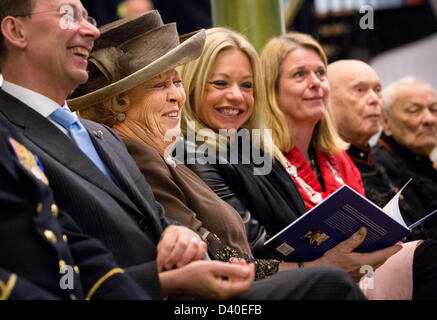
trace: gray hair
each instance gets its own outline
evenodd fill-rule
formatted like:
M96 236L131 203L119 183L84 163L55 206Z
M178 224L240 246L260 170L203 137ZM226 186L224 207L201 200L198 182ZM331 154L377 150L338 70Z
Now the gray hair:
M383 102L383 106L384 110L389 111L391 111L392 107L394 104L401 86L404 85L409 85L419 83L426 83L424 80L418 77L414 76L406 76L394 82L393 82L385 88L382 92Z

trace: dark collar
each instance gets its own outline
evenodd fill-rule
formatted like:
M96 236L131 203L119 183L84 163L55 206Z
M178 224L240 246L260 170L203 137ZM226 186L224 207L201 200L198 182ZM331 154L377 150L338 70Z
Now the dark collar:
M396 141L393 137L389 136L382 132L378 141L378 144L388 151L388 152L396 154L411 163L421 163L429 165L431 161L427 155L419 155L413 152L412 151L396 142Z
M347 152L350 157L353 161L354 162L367 165L372 165L372 155L371 150L369 145L365 146L359 146L354 144L350 144L350 146Z

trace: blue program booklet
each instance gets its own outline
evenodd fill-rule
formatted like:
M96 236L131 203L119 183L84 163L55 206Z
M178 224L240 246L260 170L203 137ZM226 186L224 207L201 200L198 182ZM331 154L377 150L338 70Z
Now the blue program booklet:
M327 251L348 238L363 225L367 230L366 240L354 251L359 252L370 252L390 246L395 244L409 234L412 229L437 211L431 213L410 226L406 226L399 209L399 197L402 191L411 180L411 178L384 208L379 207L348 186L344 185L306 213L265 242L265 247L275 252L285 261L311 261L320 257Z

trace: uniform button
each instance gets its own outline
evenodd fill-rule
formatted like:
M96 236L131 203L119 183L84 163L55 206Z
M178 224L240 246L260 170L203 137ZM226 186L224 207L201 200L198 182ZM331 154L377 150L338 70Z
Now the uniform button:
M66 243L68 242L68 239L66 235L64 233L62 236L63 241Z
M79 270L78 266L74 266L73 268L76 274L79 275L80 274L80 270Z
M66 262L64 260L60 260L59 263L59 268L62 269L65 265L66 267Z
M54 217L57 217L59 212L58 208L56 204L52 204L51 207L51 211Z
M43 208L43 204L42 203L38 203L37 208L36 206L36 211L39 215L41 213Z
M362 157L363 159L365 155L362 151L360 154L361 159Z
M50 230L45 230L44 232L44 236L45 236L47 240L54 244L57 242L57 239L54 233Z

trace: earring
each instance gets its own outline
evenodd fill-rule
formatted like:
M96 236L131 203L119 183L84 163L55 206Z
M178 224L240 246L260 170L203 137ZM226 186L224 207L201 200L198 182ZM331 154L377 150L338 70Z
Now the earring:
M123 122L124 121L126 117L125 113L119 113L116 118L119 122Z

